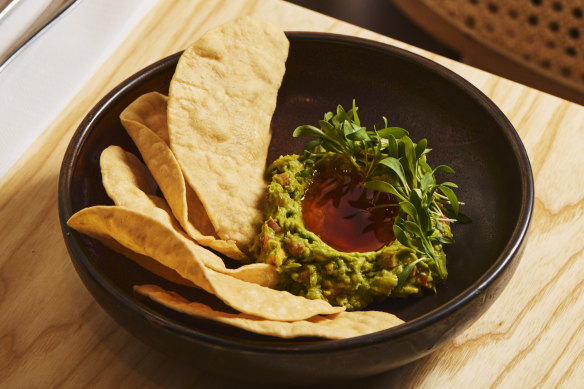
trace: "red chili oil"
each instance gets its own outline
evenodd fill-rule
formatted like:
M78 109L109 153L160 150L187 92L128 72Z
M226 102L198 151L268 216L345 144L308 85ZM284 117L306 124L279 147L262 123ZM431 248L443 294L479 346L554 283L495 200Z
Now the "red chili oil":
M398 206L386 207L370 210L377 204L396 204L394 196L384 193L380 193L364 188L364 175L351 165L347 164L341 166L337 163L318 167L314 174L312 183L308 187L302 200L303 220L306 228L317 235L326 243L335 249L345 252L366 252L375 251L392 242L395 238L393 231L393 224L399 210Z

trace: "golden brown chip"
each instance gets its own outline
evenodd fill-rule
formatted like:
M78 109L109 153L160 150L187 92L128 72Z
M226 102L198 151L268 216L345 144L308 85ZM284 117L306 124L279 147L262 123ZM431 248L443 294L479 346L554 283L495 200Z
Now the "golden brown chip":
M192 282L199 287L221 299L224 303L241 312L268 319L288 321L302 320L320 314L331 314L341 312L344 308L331 306L328 302L321 300L311 300L238 279L230 275L221 273L206 267L206 256L215 255L208 250L197 245L160 220L125 207L117 206L95 206L78 211L68 221L69 226L92 237L108 236L127 248L139 254L153 258L165 266L174 270L182 277Z
M275 266L264 263L250 263L238 267L234 269L229 268L221 269L212 269L224 274L226 274L241 280L270 288L275 288L280 280L279 273Z
M126 152L118 146L110 146L103 151L100 160L100 164L102 168L102 180L107 192L116 205L127 207L157 220L168 228L185 238L189 245L197 246L182 230L164 199L149 193L153 193L156 185L147 169L133 154ZM209 251L206 255L200 257L204 265L220 272L230 274L236 278L270 287L276 286L278 280L277 269L271 265L263 264L251 264L228 270L220 257ZM169 275L173 276L171 280L177 283L177 277L174 277L174 270L170 269L163 272L160 265L155 266L149 261L136 254L129 254L121 251L118 247L114 245L101 234L99 239L109 247L127 256L154 273L162 276ZM183 280L183 284L191 283ZM142 190L150 192L146 193Z
M150 216L162 223L175 230L180 234L184 234L181 229L179 224L173 216L168 206L164 200L154 195L156 185L150 173L137 157L118 146L110 146L101 153L100 164L102 175L102 181L108 195L116 205L128 207L136 211ZM224 269L225 265L219 256L214 255L205 257L205 265L215 269ZM150 182L154 182L153 187Z
M104 235L96 238L106 246L132 260L140 266L154 274L155 274L169 281L179 284L192 287L197 287L190 281L185 279L173 270L161 264L150 257L136 253L119 244L117 241L108 236Z
M121 147L112 145L103 150L100 156L100 166L102 177L102 182L109 197L118 205L126 205L130 206L136 203L150 202L147 195L155 195L157 186L156 182L144 164L133 154L125 151Z
M168 145L167 108L167 97L157 92L151 92L141 96L133 102L119 115L122 123L138 148L145 162L160 188L174 215L187 234L201 244L209 247L234 259L241 260L246 259L246 255L239 249L234 240L226 241L219 239L209 218L202 204L192 189L186 183L180 167Z
M404 323L404 321L389 313L377 311L364 311L344 312L327 316L315 316L305 320L293 321L280 321L268 320L245 314L237 314L217 311L204 304L196 302L191 302L174 292L164 290L156 285L140 285L133 288L136 292L147 297L156 302L174 310L196 317L212 320L243 329L255 333L283 338L310 337L319 337L333 339L339 339L363 335L387 329Z
M289 44L284 33L272 24L244 16L207 32L182 54L171 82L168 104L168 123L170 146L180 165L188 183L194 190L203 204L218 236L225 240L235 240L240 248L247 247L253 239L262 220L266 192L264 173L268 148L271 137L270 123L276 104L277 93L283 78Z

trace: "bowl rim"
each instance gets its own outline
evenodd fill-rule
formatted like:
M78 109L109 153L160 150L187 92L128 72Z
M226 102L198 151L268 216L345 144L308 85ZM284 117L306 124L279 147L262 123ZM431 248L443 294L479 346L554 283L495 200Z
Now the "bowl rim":
M121 98L144 80L176 63L182 52L170 55L138 71L120 83L99 101L84 118L73 135L64 156L59 177L58 196L59 217L64 238L68 248L72 251L71 260L97 282L98 286L130 310L151 322L163 321L165 325L159 327L164 331L190 339L238 351L269 353L308 353L329 352L364 347L384 341L395 339L414 332L443 319L455 311L459 310L481 295L488 285L495 281L514 260L520 260L517 256L528 231L534 204L534 188L533 175L527 152L516 130L496 104L467 80L440 64L407 50L384 43L363 38L331 33L295 31L286 31L291 43L304 41L360 47L396 57L422 67L426 71L436 74L454 84L492 115L498 126L504 129L503 134L510 145L518 162L521 175L522 198L517 222L507 243L495 261L482 275L465 290L452 299L429 312L401 325L366 335L338 340L319 340L314 342L293 344L294 340L284 344L255 342L227 338L201 332L163 315L143 304L138 303L118 287L100 270L92 265L93 261L80 244L80 234L67 226L66 222L73 213L70 195L72 173L78 156L95 123L99 121L103 112L107 112Z

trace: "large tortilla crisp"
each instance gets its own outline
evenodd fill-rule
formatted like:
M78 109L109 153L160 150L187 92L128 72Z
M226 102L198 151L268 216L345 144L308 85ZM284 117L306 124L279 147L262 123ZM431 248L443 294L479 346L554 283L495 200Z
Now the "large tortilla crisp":
M186 184L178 163L168 145L167 108L167 97L157 92L152 92L141 96L131 104L119 115L122 123L138 148L148 168L154 177L174 215L186 233L199 243L209 247L234 259L245 259L246 257L236 245L234 240L225 241L218 238L203 206L193 190Z
M169 308L195 317L212 320L264 335L269 335L284 338L309 337L319 337L333 339L339 339L364 335L389 328L403 323L404 321L388 313L377 311L363 311L343 312L328 316L315 316L307 319L292 322L268 320L245 314L237 314L217 311L204 304L189 301L178 294L170 291L166 291L155 285L141 285L133 287L135 291Z
M289 44L284 33L272 24L247 17L230 22L207 32L182 54L170 85L168 108L168 125L170 146L183 170L185 177L203 204L218 236L225 240L235 240L242 249L248 246L256 234L263 217L266 184L264 180L264 172L268 148L271 137L270 122L276 105L277 93L283 78Z
M68 225L81 232L97 238L107 236L133 252L153 258L165 266L174 270L182 277L190 281L197 286L221 299L224 303L241 312L267 319L289 321L302 320L320 314L331 314L343 311L344 307L334 307L324 300L311 300L282 291L276 290L239 279L227 274L220 273L205 266L206 256L215 255L201 246L191 244L189 240L157 219L122 206L96 206L83 209L72 216L68 221Z
M100 163L104 188L116 205L126 207L156 220L170 230L174 231L176 239L183 239L186 245L195 251L201 249L184 232L174 217L165 200L153 194L154 192L153 180L148 170L133 154L125 151L118 146L110 146L102 152ZM236 269L227 269L221 258L210 251L204 250L206 252L199 257L205 266L223 273L228 273L235 277L248 281L271 287L275 286L278 280L277 270L271 265L256 263L242 266ZM154 265L152 259L146 260L140 255L126 249L121 251L118 244L113 244L106 232L100 233L96 237L109 247L127 256L156 274L168 279L168 275L172 276L172 281L178 282L171 267L166 271L161 271L161 265ZM182 284L192 285L192 283L179 278ZM149 229L148 220L141 229Z

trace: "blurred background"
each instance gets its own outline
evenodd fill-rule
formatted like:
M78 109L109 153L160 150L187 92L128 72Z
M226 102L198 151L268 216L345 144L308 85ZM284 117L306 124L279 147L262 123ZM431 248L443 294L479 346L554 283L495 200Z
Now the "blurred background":
M379 33L444 56L451 58L579 104L584 105L584 0L287 0L293 3Z

